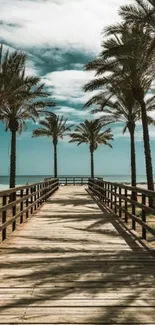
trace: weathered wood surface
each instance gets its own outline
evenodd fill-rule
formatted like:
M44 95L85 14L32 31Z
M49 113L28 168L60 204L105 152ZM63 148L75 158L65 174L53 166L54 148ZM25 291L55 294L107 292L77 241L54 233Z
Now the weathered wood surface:
M131 234L117 217L101 211L89 195L85 191L84 187L76 186L72 187L61 187L47 203L33 216L9 237L0 247L0 324L123 324L155 324L155 259L154 252L150 251Z

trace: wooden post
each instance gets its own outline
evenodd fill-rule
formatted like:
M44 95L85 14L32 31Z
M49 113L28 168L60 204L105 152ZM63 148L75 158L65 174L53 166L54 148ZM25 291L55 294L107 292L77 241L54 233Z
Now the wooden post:
M113 185L111 185L111 209L113 209L113 192L112 194L113 190Z
M10 195L12 196L12 200L14 203L14 205L12 209L12 216L14 217L16 214L16 192L14 192ZM14 220L12 224L12 232L15 231L16 227L16 220Z
M42 203L42 197L41 199L42 195L42 184L40 184L40 195L39 193L40 197L40 206Z
M23 210L23 201L21 201L20 206L20 212L24 211ZM20 224L23 223L23 214L21 214L20 219ZM20 198L23 198L23 190L21 190L20 193Z
M115 201L115 206L114 210L117 215L117 204L116 206L117 202L117 196L116 195L117 191L117 187L115 186L114 185L115 198L114 203Z
M6 221L6 211L5 209L2 213L2 226ZM5 227L2 231L2 240L3 242L6 238L6 229ZM7 203L7 197L8 196L4 195L2 200L2 204L4 207Z
M29 198L27 198L26 201L26 207L30 206L29 205ZM29 188L26 188L26 196L30 195L29 194ZM29 210L27 210L26 213L26 220L29 216Z
M35 193L34 200L36 203L37 198L36 194ZM37 206L35 202L34 210L38 209L37 208ZM37 188L35 185L34 190L36 193Z
M106 202L107 207L108 205L108 183L105 183L104 188L105 186L105 190ZM102 182L101 183L102 185Z
M134 204L132 202L132 215L135 215L136 209ZM132 219L132 229L135 230L136 230L136 224L135 220ZM131 197L133 201L134 199L135 201L135 192L132 191Z
M109 186L110 186L108 182L107 187L107 205L109 208Z
M126 211L125 214L125 222L128 223L128 214L126 212L128 212L128 203L125 199L125 211ZM128 196L128 192L126 188L125 190L125 196L127 199Z
M46 182L46 183L43 183L43 196L45 197L43 198L43 202L45 202L46 201L46 191L47 191L46 186L48 186L48 183ZM45 195L45 196L44 195Z
M40 197L40 193L38 191L37 200L38 198L37 206L39 209L40 204L39 197ZM40 185L37 185L37 191L41 190L40 189Z
M32 195L31 195L31 200L30 201L32 205L33 202L33 194L32 194L33 192L33 188L32 186L30 191ZM33 205L31 208L31 215L33 212Z
M110 184L108 182L108 207L110 207Z
M142 221L146 223L146 211L142 209ZM146 240L146 230L143 226L142 229L142 238ZM145 205L146 205L146 198L145 194L142 194L142 204Z
M119 196L119 216L121 219L122 215L122 209L121 211L122 205L122 200ZM119 187L119 195L122 195L121 187Z

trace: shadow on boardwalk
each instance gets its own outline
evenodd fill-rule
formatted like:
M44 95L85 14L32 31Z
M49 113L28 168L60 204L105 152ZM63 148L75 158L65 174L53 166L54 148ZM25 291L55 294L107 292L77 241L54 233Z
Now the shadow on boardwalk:
M155 324L155 252L150 252L144 244L136 239L119 218L114 216L105 209L103 214L89 196L79 189L69 195L69 201L63 188L32 218L10 237L8 241L1 246L1 271L0 296L4 298L0 304L1 322L8 321L10 316L16 312L18 317L13 319L17 323L67 323L108 324ZM78 199L76 204L76 199L70 199L76 195ZM67 216L66 208L70 212Z

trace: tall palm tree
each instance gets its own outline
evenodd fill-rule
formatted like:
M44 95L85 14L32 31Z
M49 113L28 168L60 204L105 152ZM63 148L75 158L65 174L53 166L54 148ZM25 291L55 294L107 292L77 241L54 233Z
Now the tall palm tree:
M109 123L120 123L124 125L123 130L123 135L128 129L130 137L130 146L131 168L131 184L134 188L136 185L136 163L135 140L135 136L136 122L141 119L141 113L140 106L135 100L132 91L129 89L122 89L119 85L119 79L116 84L112 78L110 85L105 88L104 92L100 92L100 93L92 97L83 107L90 107L93 105L97 105L95 109L92 109L91 113L95 114L99 112L103 112L103 116L100 117L100 121L106 121ZM155 98L150 97L147 101L147 111L150 112L155 108ZM149 124L155 124L154 120L148 115L148 120Z
M63 137L72 129L70 128L74 125L67 126L66 124L68 119L66 117L66 119L62 116L57 116L54 114L48 114L45 119L41 120L40 120L39 124L43 127L33 130L33 137L43 137L43 136L52 138L54 151L54 177L56 178L58 177L57 158L57 147L59 138L63 139Z
M99 122L99 120L90 120L92 121L85 120L85 121L81 123L75 128L75 132L71 134L70 135L72 139L70 140L71 144L73 142L78 142L77 146L83 143L87 143L89 146L91 161L91 177L94 178L94 152L98 147L99 144L103 144L108 146L112 148L111 144L108 142L114 139L110 128L105 130L105 131L102 130L103 126L103 123Z
M11 143L10 166L10 188L15 187L16 169L16 136L17 132L21 133L26 127L26 120L30 119L34 120L39 117L41 110L46 107L50 107L55 106L55 103L51 101L47 101L45 98L49 96L49 94L43 90L44 85L40 83L40 79L37 77L25 77L25 64L26 58L24 54L20 52L15 52L9 55L9 51L3 56L1 47L0 60L0 120L4 122L6 126L6 131L10 130L11 134ZM42 96L44 99L41 100Z
M85 86L85 91L91 91L105 86L109 81L109 79L116 79L123 74L124 80L121 84L122 89L127 88L131 90L135 99L138 103L140 105L143 130L144 149L145 155L148 189L154 190L152 164L149 135L148 126L145 97L146 91L150 89L154 76L154 51L151 50L152 44L152 39L147 28L145 30L139 26L128 26L123 24L119 26L117 33L113 25L112 27L112 36L102 44L104 48L100 56L95 60L86 66L86 70L96 70L96 75L101 77L95 79ZM107 71L110 74L107 76ZM108 28L108 34L110 29Z
M131 182L132 186L136 186L136 164L135 141L135 132L136 122L140 117L140 111L137 103L133 97L132 92L128 90L124 91L117 85L112 82L111 86L107 87L109 91L107 91L107 97L105 93L106 91L95 96L85 104L85 107L89 107L93 104L97 105L97 108L93 109L92 112L93 113L103 112L103 117L101 116L100 120L104 119L104 121L106 120L110 123L124 123L123 134L124 134L128 128L130 136L131 161ZM115 100L111 98L115 96Z

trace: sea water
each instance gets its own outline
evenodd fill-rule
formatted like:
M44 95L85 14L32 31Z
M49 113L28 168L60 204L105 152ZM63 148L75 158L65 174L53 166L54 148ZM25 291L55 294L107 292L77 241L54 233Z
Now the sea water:
M29 184L36 183L40 182L44 180L44 178L50 177L54 177L50 175L22 175L16 177L16 186L24 185L28 183ZM130 183L131 179L131 176L129 175L95 175L95 177L99 177L103 178L103 180L111 182ZM7 189L9 188L9 176L0 176L0 190ZM143 175L138 175L137 178L137 183L146 183L146 177ZM60 177L65 177L82 176L89 177L89 175L60 175Z

